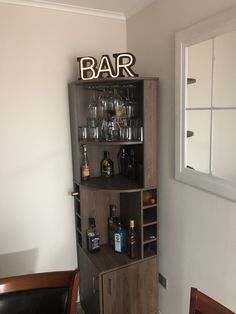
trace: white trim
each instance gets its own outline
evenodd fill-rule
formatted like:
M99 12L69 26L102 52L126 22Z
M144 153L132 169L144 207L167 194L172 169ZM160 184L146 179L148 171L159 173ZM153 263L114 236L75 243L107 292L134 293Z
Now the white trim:
M236 29L236 6L215 16L209 18L182 31L176 33L175 40L175 105L175 178L184 183L210 192L221 196L231 200L236 201L236 182L234 182L220 178L204 173L184 167L184 161L186 152L185 147L186 132L185 131L185 109L186 77L185 73L186 53L186 47L228 32L235 31ZM214 107L209 109L213 110L228 109L232 108L220 108ZM203 110L205 108L186 108L188 110L195 110L199 109Z
M126 18L124 14L112 11L96 9L92 9L90 8L77 6L61 4L59 3L53 3L48 1L40 0L0 0L0 3L28 6L47 9L70 12L80 14L90 15L100 17L111 18L113 19L126 20Z

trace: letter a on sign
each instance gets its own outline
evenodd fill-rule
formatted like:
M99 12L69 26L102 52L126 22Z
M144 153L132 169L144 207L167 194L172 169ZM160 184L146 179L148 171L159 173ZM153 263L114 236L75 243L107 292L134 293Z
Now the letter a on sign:
M117 53L113 54L115 66L114 69L110 59L108 55L102 55L98 68L97 65L97 60L93 57L78 57L77 60L79 63L79 73L80 75L79 80L88 80L100 78L113 78L124 77L126 73L127 77L134 77L138 76L131 68L135 63L136 60L134 55L130 53Z

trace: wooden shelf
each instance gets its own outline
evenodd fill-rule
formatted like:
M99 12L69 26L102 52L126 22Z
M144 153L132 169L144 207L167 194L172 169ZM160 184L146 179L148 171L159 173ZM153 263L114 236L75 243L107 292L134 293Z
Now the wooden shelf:
M145 203L143 205L143 209L145 209L152 208L157 206L157 203L150 205L149 205Z
M87 249L85 250L84 250L86 254L95 266L99 272L103 272L116 269L126 265L134 263L139 261L140 259L141 258L131 259L126 255L124 254L115 253L111 247L107 244L103 244L105 245L102 245L100 251L94 253L90 253Z
M80 141L80 144L92 145L99 146L114 146L135 145L142 145L143 143L143 141L113 141Z
M149 220L147 218L145 221L144 219L143 227L144 227L157 224L157 223L156 219L155 221L151 220L147 221Z
M135 181L131 180L126 177L119 175L114 175L114 176L110 178L98 177L91 178L87 181L84 181L80 183L82 186L95 189L106 190L120 192L128 192L139 191L143 188Z
M146 244L151 243L157 241L157 240L156 236L155 238L148 240L146 240L142 243Z

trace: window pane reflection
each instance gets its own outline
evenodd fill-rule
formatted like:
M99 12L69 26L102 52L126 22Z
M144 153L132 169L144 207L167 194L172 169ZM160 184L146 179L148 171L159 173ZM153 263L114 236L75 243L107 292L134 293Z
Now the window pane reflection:
M213 166L212 174L215 176L236 181L236 122L236 108L231 110L218 110L213 112Z
M214 45L215 49L214 50L215 57L214 66L214 87L213 102L215 107L232 107L236 106L236 95L235 91L236 71L236 60L235 56L236 46L236 31L215 37Z
M208 40L191 46L187 48L188 58L188 64L187 68L188 70L187 77L196 79L196 83L188 84L187 93L187 99L186 106L187 108L206 107L211 107L211 88L212 66L212 50L213 46L212 44L212 40Z
M193 168L195 170L200 171L205 173L209 173L210 149L210 110L194 110L186 112L186 117L187 121L186 126L187 126L186 130L193 132L193 136L187 137L186 133L186 162L185 166Z

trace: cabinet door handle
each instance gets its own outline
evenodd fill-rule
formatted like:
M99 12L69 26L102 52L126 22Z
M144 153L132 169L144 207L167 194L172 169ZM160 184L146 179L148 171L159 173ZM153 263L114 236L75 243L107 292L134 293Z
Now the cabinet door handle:
M112 278L110 278L108 279L109 283L109 295L112 296L113 289L112 288L113 284L112 286Z
M71 196L79 196L79 192L71 192Z
M96 294L94 293L99 292L99 289L96 289L95 286L95 281L100 277L96 276L93 276L92 281L93 294Z

